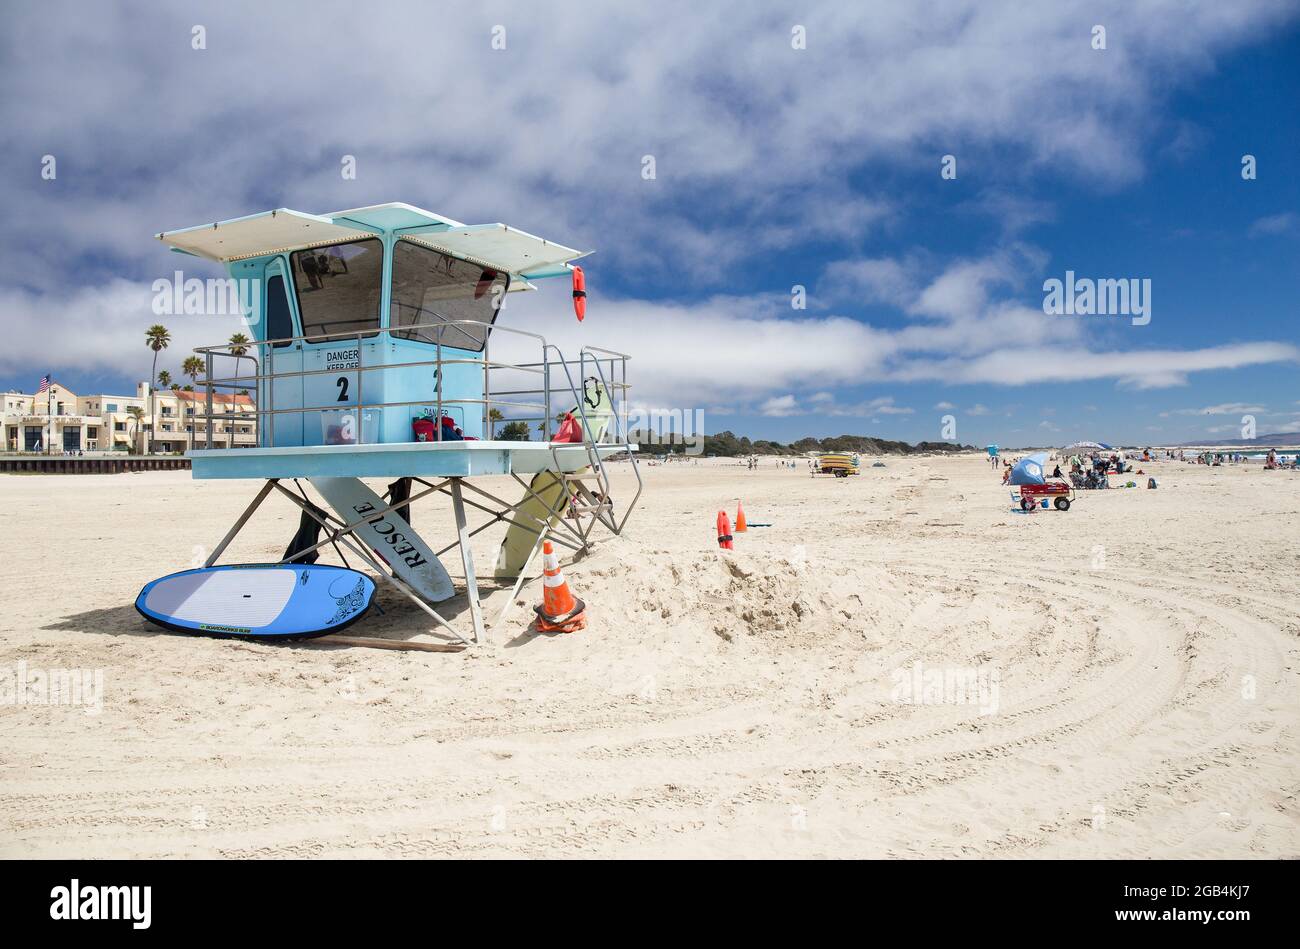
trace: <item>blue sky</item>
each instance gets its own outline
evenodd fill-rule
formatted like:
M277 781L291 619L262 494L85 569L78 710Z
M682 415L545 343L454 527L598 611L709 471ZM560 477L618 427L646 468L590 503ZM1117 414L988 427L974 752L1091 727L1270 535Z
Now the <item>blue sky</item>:
M1300 272L1300 20L1287 2L1023 4L945 3L754 5L732 14L671 2L592 14L585 5L395 5L368 19L346 4L207 5L36 7L18 12L0 45L7 137L0 193L18 226L5 229L0 301L12 329L0 357L0 386L31 391L44 370L75 390L127 390L148 372L149 285L179 265L149 234L283 205L315 213L400 199L470 222L502 221L574 246L589 247L589 319L579 328L558 285L520 299L506 318L567 345L586 341L632 352L639 398L648 406L705 410L705 428L779 439L851 433L934 441L949 414L963 443L1056 444L1079 437L1150 443L1238 433L1243 413L1256 416L1259 432L1300 430L1296 275ZM1043 314L1043 281L1070 270L1080 277L1151 280L1152 321ZM214 318L175 318L170 362L235 330ZM341 155L357 156L357 180L339 176ZM1257 157L1257 180L1242 180L1241 155ZM56 155L58 178L41 180L41 158ZM791 286L807 287L807 309L791 309ZM941 179L940 160L955 155L957 179ZM792 26L806 27L807 49L791 48ZM191 48L193 25L205 26L206 50ZM1091 48L1093 26L1106 27L1106 50ZM505 27L506 50L491 48L493 27ZM642 177L643 156L655 156L655 179Z

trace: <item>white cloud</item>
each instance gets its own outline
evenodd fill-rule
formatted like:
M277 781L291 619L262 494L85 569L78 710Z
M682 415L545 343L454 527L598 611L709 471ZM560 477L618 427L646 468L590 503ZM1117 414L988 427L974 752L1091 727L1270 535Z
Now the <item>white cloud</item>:
M912 408L896 406L892 397L879 397L863 402L848 404L838 403L833 395L827 392L818 392L802 400L789 393L769 398L761 403L758 410L761 415L769 417L784 417L813 414L824 417L856 417L865 418L875 415L908 415L914 413ZM872 418L872 422L879 422L878 418Z
M922 296L936 284L945 288L928 299L967 297L974 309L940 307L941 316L911 318L904 326L885 328L835 315L792 318L782 315L781 304L767 297L716 297L689 304L604 299L583 324L554 314L567 308L565 289L548 286L530 298L511 324L540 332L567 351L589 340L635 355L636 385L649 398L684 401L684 407L704 401L758 399L810 390L820 396L816 410L830 412L825 396L833 387L910 382L1015 386L1042 382L1106 380L1141 389L1184 384L1191 373L1300 360L1300 347L1282 342L1242 343L1188 350L1119 350L1094 346L1086 334L1097 322L1045 316L1041 310L990 297L972 275L996 274L1005 284L1021 283L1002 252L993 253L994 264L963 260L953 265L959 277L945 281L946 269L916 291ZM837 409L858 414L907 411L887 401ZM970 415L990 414L985 405L968 408ZM1033 251L1013 256L1032 265Z
M799 9L809 37L807 50L790 49L789 16L775 2L716 7L678 0L604 10L600 16L568 16L534 3L494 4L490 15L476 6L390 2L379 16L311 3L230 2L204 8L207 50L190 48L191 11L175 6L50 2L9 10L0 115L10 154L59 158L59 180L36 187L14 175L0 180L0 195L11 218L42 224L4 264L0 279L52 288L66 279L66 255L92 254L140 279L164 264L146 234L283 205L313 211L408 199L470 222L502 220L580 246L600 247L604 266L723 284L729 263L809 241L859 237L891 215L890 186L858 173L871 162L906 171L937 162L936 141L968 161L996 153L981 165L982 201L1013 228L1042 217L1042 208L1007 203L1007 188L1042 166L1106 185L1138 178L1146 143L1174 137L1159 114L1160 97L1215 69L1215 58L1276 30L1296 13L1288 0L1186 5L1176 0L1108 0L1090 5L1085 23L1075 4L1040 4L1030 13L1016 0L952 0L940 14L908 0L860 5L811 0ZM1111 46L1102 56L1089 48L1088 24L1106 23ZM357 157L357 179L342 180L339 162L344 154ZM656 156L657 180L640 177L644 154ZM507 28L507 49L491 49L491 27Z
M4 313L9 344L0 349L0 373L17 375L30 370L34 382L47 371L71 368L92 372L126 373L145 381L151 372L152 352L145 346L144 331L153 323L163 323L171 332L171 345L159 355L158 368L168 368L175 381L188 382L179 372L179 364L197 346L224 343L235 331L252 335L238 316L154 316L151 309L153 291L149 285L114 278L102 286L77 288L63 294L44 294L15 289L0 289L0 312Z
M959 205L959 209L977 214L990 215L1000 223L1004 235L1012 236L1037 224L1054 220L1055 208L1045 202L1015 194L1000 188L989 188L972 200Z
M882 396L866 401L848 404L828 403L819 408L818 414L845 417L867 417L877 415L909 415L914 413L914 409L895 405L892 397ZM877 418L872 418L872 422L878 422Z
M570 355L589 343L632 354L631 376L637 401L685 409L776 399L764 412L796 412L794 392L810 392L803 411L857 416L913 413L887 396L860 403L840 403L835 387L914 382L1011 386L1050 381L1114 380L1140 389L1185 383L1190 373L1300 360L1300 348L1281 342L1242 343L1191 350L1118 351L1091 347L1079 320L1064 323L1037 310L988 297L967 281L980 267L960 261L958 278L945 281L943 273L917 292L939 285L946 288L929 299L945 296L964 283L970 299L984 299L983 308L954 310L938 317L913 317L900 327L881 328L859 320L832 315L792 318L772 296L716 297L683 303L610 298L589 283L591 309L581 325L571 315L567 285L542 280L540 291L509 300L501 325L537 332ZM0 352L0 372L11 373L30 365L105 371L149 365L142 332L155 318L148 309L152 294L145 284L113 279L100 288L46 294L28 290L0 290L0 310L8 314L10 345ZM160 320L173 331L176 362L195 346L220 342L242 327L236 318L167 317ZM494 359L536 360L535 345L510 334L494 336ZM59 344L51 347L50 314L60 316ZM975 405L966 414L989 415L987 406Z
M833 301L845 301L854 300L866 303L880 302L900 306L911 300L916 291L916 272L918 265L916 261L902 261L892 258L860 258L835 261L828 266L818 287L819 295Z
M1014 276L1010 262L1000 254L976 260L960 261L949 266L922 290L918 297L911 302L908 308L914 314L959 320L986 309L990 287L999 284L1008 284Z
M945 380L958 383L982 382L1008 385L1112 379L1125 386L1137 389L1152 389L1186 384L1189 373L1215 370L1234 369L1263 364L1300 361L1300 348L1290 343L1262 342L1223 345L1192 350L1093 350L1078 346L1045 347L1037 346L1014 347L969 358L918 359L909 363L895 377L909 380Z
M553 282L513 304L504 324L539 331L571 352L586 341L632 353L637 399L682 407L763 405L796 412L795 393L828 393L838 387L915 382L1019 384L1057 380L1116 380L1138 388L1184 384L1190 373L1297 359L1295 345L1265 341L1188 350L1124 351L1094 342L1084 321L1044 318L1031 292L1044 255L1019 243L945 263L928 251L840 260L810 278L817 315L793 314L782 295L701 296L698 287L728 286L734 266L818 242L842 248L901 221L889 181L860 174L871 163L891 172L936 163L936 140L966 157L997 150L980 172L988 182L967 210L995 215L1012 234L1051 211L1007 196L1036 167L1111 186L1142 175L1142 149L1162 132L1156 95L1214 69L1214 58L1272 30L1295 12L1286 0L1188 6L1170 0L1090 6L1088 20L1107 23L1111 48L1097 56L1076 7L956 0L940 16L913 2L856 5L814 0L801 10L810 48L790 50L787 16L760 2L726 10L678 0L624 6L595 17L560 16L537 4L479 8L392 2L382 16L324 15L318 5L226 3L204 10L208 50L189 48L192 15L182 8L44 3L10 12L0 107L8 154L59 157L57 181L0 175L0 199L24 235L0 261L0 309L8 320L0 371L39 366L145 372L148 282L177 263L149 234L282 205L313 212L402 199L472 222L501 220L575 246L594 247L590 316L580 327L568 313L567 293ZM177 353L227 338L238 322L179 318L167 321ZM837 314L835 305L855 293L899 310L901 326L873 325ZM601 291L642 281L683 301L646 301ZM841 407L843 411L904 414L892 401ZM507 50L490 49L490 26L507 25ZM656 155L658 179L641 179L641 155ZM357 156L357 180L341 179L339 160Z
M1291 212L1285 212L1256 219L1250 226L1248 230L1249 236L1254 237L1265 235L1275 235L1284 234L1292 230L1297 225L1297 215Z
M1163 418L1169 415L1223 415L1260 414L1268 412L1267 407L1242 403L1222 403L1200 408L1177 409L1170 412L1160 413Z
M763 403L760 409L762 415L770 417L789 417L801 413L794 395L788 394L782 396L770 398Z
M954 409L956 407L952 402L942 401L935 404L933 409L940 411L945 411Z

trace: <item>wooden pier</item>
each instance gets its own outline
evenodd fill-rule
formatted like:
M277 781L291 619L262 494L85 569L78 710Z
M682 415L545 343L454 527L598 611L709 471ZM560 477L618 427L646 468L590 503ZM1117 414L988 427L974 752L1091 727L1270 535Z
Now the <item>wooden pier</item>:
M190 458L175 456L72 457L62 456L15 455L0 455L0 473L85 474L116 474L141 471L176 470L189 470L191 466Z

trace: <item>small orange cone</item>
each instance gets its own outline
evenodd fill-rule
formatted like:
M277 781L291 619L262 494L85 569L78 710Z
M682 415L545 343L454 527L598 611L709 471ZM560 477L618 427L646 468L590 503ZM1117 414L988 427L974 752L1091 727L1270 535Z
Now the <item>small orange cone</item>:
M543 603L535 608L538 630L548 632L572 632L585 628L585 603L572 595L564 578L551 541L545 540L543 550L544 594Z
M719 511L716 519L718 539L718 544L721 549L733 549L733 537L727 515L725 511Z
M734 533L738 533L747 532L747 524L743 510L743 506L738 500L738 506L735 525L734 529Z

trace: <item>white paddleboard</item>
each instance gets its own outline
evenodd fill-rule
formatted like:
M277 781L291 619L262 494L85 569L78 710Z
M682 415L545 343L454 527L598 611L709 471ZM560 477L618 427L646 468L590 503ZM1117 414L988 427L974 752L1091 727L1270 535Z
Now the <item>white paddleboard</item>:
M365 521L355 529L354 534L369 547L393 570L394 574L432 604L451 598L455 592L450 576L435 555L404 519L391 511ZM339 516L350 524L369 512L381 510L387 505L379 496L358 479L343 477L309 478L308 480Z
M252 565L217 566L184 571L154 580L143 588L134 604L143 617L166 629L224 637L277 638L291 639L323 635L347 627L367 613L374 591L373 580L361 573L336 566L317 564Z

